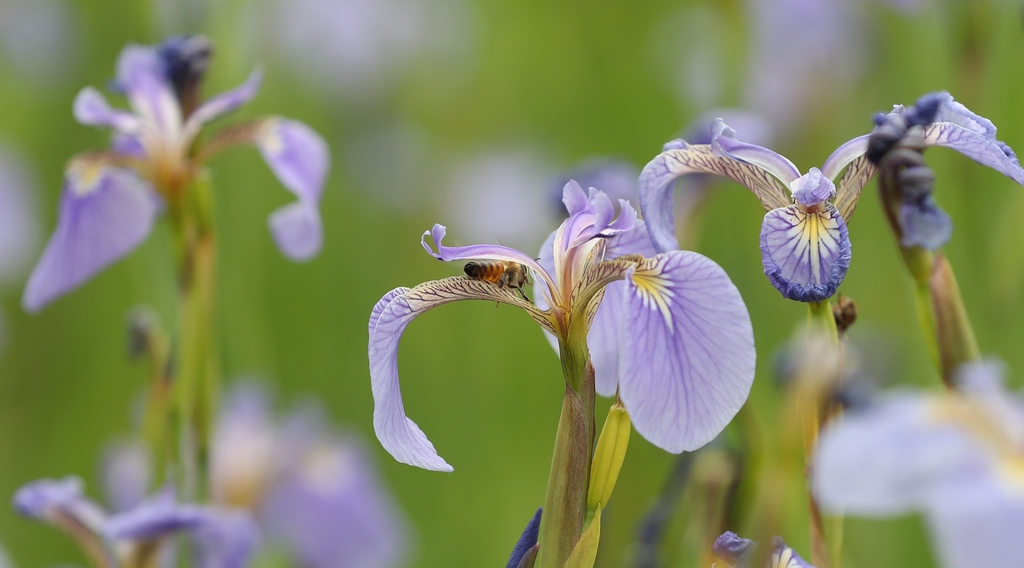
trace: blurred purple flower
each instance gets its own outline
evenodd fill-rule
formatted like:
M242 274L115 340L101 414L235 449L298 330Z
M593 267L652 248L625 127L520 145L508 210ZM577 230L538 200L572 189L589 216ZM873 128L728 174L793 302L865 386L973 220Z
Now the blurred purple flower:
M990 362L964 364L957 376L958 391L931 392L896 391L878 404L850 414L823 430L814 458L812 489L824 510L855 516L885 517L923 512L943 567L1016 566L1024 556L1024 401L1004 389L1001 365Z
M598 392L610 396L617 388L638 432L657 446L676 453L701 447L722 430L746 399L753 379L755 353L749 316L738 291L718 264L694 252L674 251L644 259L636 253L652 252L645 228L628 202L620 201L618 217L608 196L593 188L588 193L573 181L564 187L563 200L570 215L541 249L540 261L515 249L497 245L443 246L446 227L437 224L423 235L422 244L429 254L442 261L480 260L512 263L538 280L534 290L537 303L521 298L509 287L469 277L448 278L390 291L374 307L369 321L371 384L375 404L374 427L380 442L398 461L431 470L452 471L417 425L406 417L400 391L397 365L399 340L409 323L423 312L451 301L478 299L509 304L522 308L545 330L558 338L559 344L587 342L594 357ZM600 326L600 337L617 340L599 345L590 342ZM597 354L605 355L608 364L598 367ZM433 239L433 248L426 241L427 235Z
M149 491L151 481L154 477L153 465L148 446L140 439L124 439L109 443L101 456L100 469L100 479L104 496L107 504L115 514L133 509L143 501Z
M122 513L110 515L82 494L82 481L75 477L68 477L61 480L42 479L23 486L14 495L14 508L22 515L51 524L64 531L76 541L97 566L150 566L172 542L171 537L179 533L188 534L194 555L194 566L201 568L244 568L259 542L259 534L254 522L246 513L203 506L176 503L172 491L165 490L145 499L135 507Z
M754 557L757 545L754 541L742 538L731 532L726 532L717 538L713 546L713 553L726 564L728 568L755 568L751 564ZM775 537L772 543L772 550L766 561L765 568L815 568L805 561L790 547L785 544L781 538Z
M814 168L802 175L793 163L783 156L764 147L739 141L735 132L720 119L715 119L711 144L689 144L683 140L670 142L664 151L644 168L639 181L641 206L656 250L666 251L678 248L675 228L672 187L676 179L687 174L714 174L729 178L747 187L757 196L767 211L761 230L761 247L764 270L772 284L788 299L807 302L817 302L832 296L844 278L851 258L851 248L846 223L854 212L861 190L877 171L867 156L869 135L860 136L843 144L832 153L820 169ZM945 93L922 96L923 101L931 101L934 113L919 119L924 145L949 147L1020 182L1024 181L1024 173L1010 148L994 138L995 128L989 121L972 113Z
M159 47L127 46L118 58L116 87L125 93L131 110L113 109L96 88L84 87L74 101L74 114L79 123L113 129L115 138L111 151L80 154L68 165L61 197L58 225L26 287L23 304L27 311L38 311L54 299L80 286L102 269L135 249L148 235L166 200L178 200L207 160L222 149L242 143L254 143L273 172L298 200L273 212L267 220L279 249L292 260L306 260L317 254L321 246L322 234L318 205L330 158L325 142L305 124L277 117L266 118L219 132L202 151L194 148L196 137L207 122L241 107L257 94L262 74L256 70L243 85L202 102L194 100L209 58L209 43L199 36L172 37Z
M224 404L214 436L211 473L214 496L218 502L245 507L255 511L268 541L284 545L298 565L307 568L386 568L399 565L407 556L407 523L390 498L362 445L353 439L334 435L324 423L318 408L306 407L296 410L280 425L274 420L266 392L252 385L244 385L233 388Z
M637 186L638 168L627 160L619 158L589 158L569 173L558 176L554 183L550 184L550 199L559 219L563 219L565 215L565 208L562 202L564 185L573 179L582 187L592 187L599 188L614 202L625 200L635 209L639 207Z

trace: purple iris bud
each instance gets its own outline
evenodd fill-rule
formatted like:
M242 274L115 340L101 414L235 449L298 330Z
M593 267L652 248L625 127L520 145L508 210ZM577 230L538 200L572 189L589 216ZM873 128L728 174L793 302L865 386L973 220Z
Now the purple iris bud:
M957 391L933 392L896 391L866 409L849 413L823 430L813 459L811 486L823 510L852 516L891 517L916 512L923 513L941 564L953 568L966 568L974 566L1013 566L1024 556L1024 539L1020 538L1024 520L1024 497L1020 467L1024 454L1024 403L1018 395L1007 391L1002 382L1003 366L989 361L977 361L963 365L956 374Z
M57 227L26 287L23 304L28 311L38 311L56 298L80 286L109 265L133 251L146 239L161 208L161 198L178 199L215 151L242 143L253 143L282 184L297 197L296 201L273 212L268 221L275 242L285 256L298 261L311 259L321 249L322 237L319 202L329 166L329 152L323 139L304 124L277 117L265 118L246 128L234 130L220 138L211 137L211 153L193 155L193 143L207 123L244 105L257 94L263 75L257 69L241 86L199 102L197 86L208 63L209 42L201 36L182 36L169 39L159 47L127 46L117 60L117 82L128 101L129 109L114 109L98 90L88 86L80 91L74 102L74 116L80 123L114 130L114 142L110 152L79 155L70 162L62 192Z
M519 568L527 556L536 545L538 541L539 529L542 512L542 508L538 508L535 514L531 519L514 547L506 566L506 568Z

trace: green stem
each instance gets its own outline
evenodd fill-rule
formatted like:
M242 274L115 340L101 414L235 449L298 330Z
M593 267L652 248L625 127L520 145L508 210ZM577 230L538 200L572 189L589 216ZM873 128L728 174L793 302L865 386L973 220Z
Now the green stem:
M595 391L593 366L585 360L577 391L570 383L571 375L567 372L565 394L559 422L539 532L539 549L536 568L561 568L569 557L581 534L586 513L586 504L595 428L594 417ZM562 347L564 369L575 373L579 359L568 360L571 351L563 342Z
M185 471L185 498L202 497L206 474L207 450L216 401L219 368L217 360L214 326L216 243L212 220L212 190L206 179L198 179L184 194L176 213L172 215L178 246L179 276L179 336L176 342L179 352L175 378L177 415L181 437L178 443L182 451L181 464Z

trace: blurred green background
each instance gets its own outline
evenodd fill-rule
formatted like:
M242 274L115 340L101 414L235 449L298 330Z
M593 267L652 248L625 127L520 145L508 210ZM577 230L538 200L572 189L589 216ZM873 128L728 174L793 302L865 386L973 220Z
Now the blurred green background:
M15 25L32 1L0 0L0 139L21 152L35 177L42 232L54 226L63 165L72 154L107 144L107 134L74 123L70 104L81 86L105 86L125 43L157 43L167 32L204 32L217 48L205 91L210 94L235 86L259 63L267 73L260 96L231 120L274 113L308 122L330 142L334 162L322 205L326 241L321 255L308 264L291 264L273 247L264 216L291 199L253 150L238 149L213 161L220 253L220 348L225 377L258 376L276 384L283 404L304 393L318 396L338 423L364 437L417 536L410 566L501 566L534 509L542 503L563 387L556 357L531 319L504 305L464 303L430 312L412 324L403 341L400 360L406 409L456 471L452 474L432 473L397 464L373 438L365 321L376 300L390 289L462 272L425 255L417 240L435 222L445 223L454 242L473 242L456 220L491 213L459 211L453 181L481 156L521 156L535 182L522 199L545 203L554 177L593 156L621 156L640 168L700 113L716 107L758 106L759 96L748 88L766 12L815 2L676 2L466 1L417 3L416 23L373 59L332 67L287 41L277 26L299 3L261 1L183 2L116 1L44 2L60 21L49 43ZM147 370L124 356L125 316L137 304L151 305L171 324L175 300L168 228L161 223L145 246L37 316L25 315L19 305L23 277L1 290L7 342L0 358L0 496L35 478L80 474L95 495L99 453L111 437L132 430L131 409L145 385ZM757 107L775 125L773 146L804 169L821 163L839 143L870 130L870 115L933 90L948 90L969 108L996 122L1001 140L1023 149L1024 15L1018 1L921 2L825 2L857 17L804 31L826 41L841 34L858 57L820 66L799 85L796 112ZM1024 369L1021 282L1024 272L1024 193L1013 182L946 149L927 153L938 179L936 199L956 220L955 235L945 250L953 263L983 351L1002 357L1012 369ZM911 288L871 183L849 228L855 257L840 292L856 300L860 318L849 334L879 383L939 387L916 321ZM759 355L758 373L745 416L771 439L782 421L782 394L773 377L773 354L807 316L805 306L784 300L762 274L757 240L763 209L740 187L724 183L711 196L692 247L719 262L736 282L751 312ZM605 520L598 566L634 566L636 530L677 459L635 436ZM847 521L846 567L932 566L926 529L918 518ZM0 507L0 541L19 567L85 562L72 543L49 528L20 518ZM797 477L784 486L783 536L809 558L805 503ZM681 536L691 513L685 498L676 508L664 551L666 566L692 566L692 544ZM533 252L559 221L551 210L523 210L516 222L539 229L510 243ZM386 14L377 21L356 19L328 34L380 35L405 24ZM487 175L462 183L486 192ZM329 50L332 40L305 42ZM493 184L508 182L500 167Z

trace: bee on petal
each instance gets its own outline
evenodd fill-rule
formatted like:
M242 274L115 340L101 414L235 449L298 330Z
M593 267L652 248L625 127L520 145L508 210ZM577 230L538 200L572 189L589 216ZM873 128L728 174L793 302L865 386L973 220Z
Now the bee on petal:
M527 301L532 302L523 291L522 287L531 283L529 279L529 273L527 267L520 263L509 261L470 261L465 265L464 270L469 277L493 283L502 288L516 290Z

